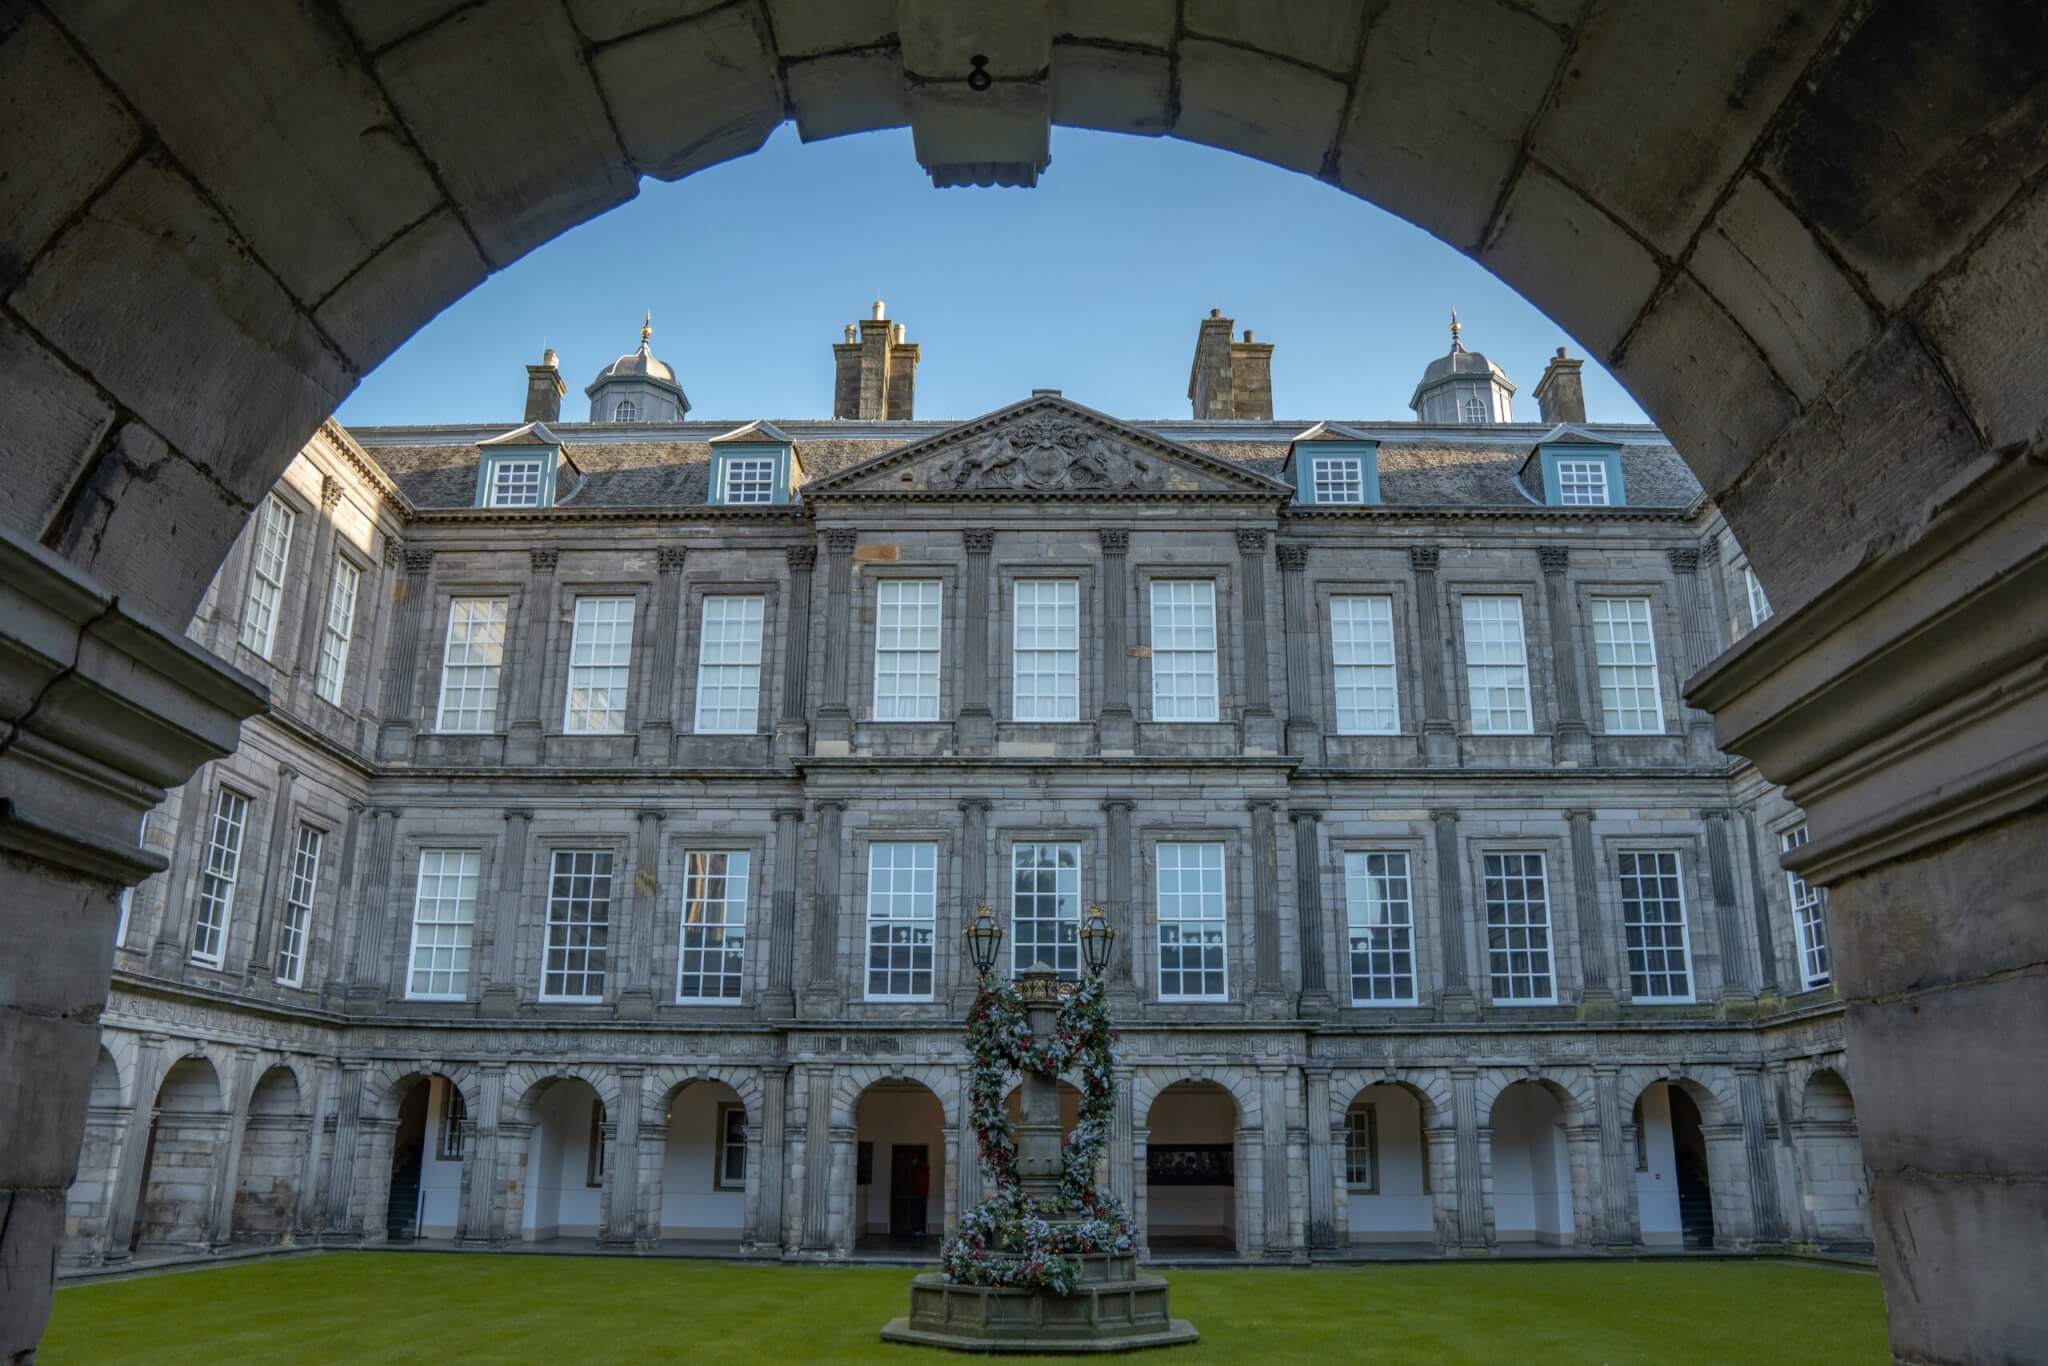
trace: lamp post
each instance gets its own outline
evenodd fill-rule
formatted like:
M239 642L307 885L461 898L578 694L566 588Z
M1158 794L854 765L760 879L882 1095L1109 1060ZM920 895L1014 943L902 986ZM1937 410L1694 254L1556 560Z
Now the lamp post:
M985 986L996 961L1004 934L989 905L983 903L978 906L976 915L963 932L963 937L969 957L977 972L978 980Z

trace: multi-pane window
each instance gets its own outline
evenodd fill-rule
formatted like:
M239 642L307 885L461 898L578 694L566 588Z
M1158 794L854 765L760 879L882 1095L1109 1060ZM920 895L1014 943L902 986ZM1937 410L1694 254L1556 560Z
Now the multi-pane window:
M1488 408L1484 399L1474 396L1469 396L1462 399L1459 406L1461 421L1465 423L1476 424L1486 423L1488 419Z
M1055 969L1062 979L1079 980L1080 971L1078 931L1080 919L1080 846L1073 844L1019 843L1012 850L1013 896L1013 971L1019 973L1041 962Z
M939 694L942 584L935 580L884 579L877 584L877 622L875 674L875 719L885 721L933 721L939 719Z
M507 622L507 599L498 598L457 598L452 600L445 650L437 730L445 732L484 732L495 728Z
M123 889L119 901L119 909L114 941L116 947L124 946L129 925L136 887L130 886ZM146 812L138 823L137 843L139 847L146 847L151 813Z
M492 461L486 493L486 507L502 508L536 507L542 504L545 478L545 466L542 458L499 458Z
M1638 1001L1684 1001L1692 999L1684 903L1676 852L1621 852L1617 857L1631 998Z
M1649 600L1641 597L1619 598L1593 598L1591 612L1599 689L1605 729L1608 733L1662 733L1663 727Z
M1793 913L1802 982L1808 990L1828 985L1831 980L1831 952L1825 915L1826 889L1812 887L1801 875L1788 871L1785 873ZM1789 853L1807 844L1809 839L1807 827L1802 824L1780 835L1781 854Z
M745 1184L747 1146L745 1130L746 1119L744 1106L736 1103L722 1103L717 1108L717 1167L714 1178L714 1189L743 1189Z
M1606 506L1610 503L1606 464L1601 461L1561 460L1555 465L1560 505L1568 506Z
M443 1081L443 1102L440 1133L437 1149L437 1161L460 1161L463 1154L466 1119L466 1105L461 1092L452 1082Z
M468 990L481 858L480 850L429 849L421 851L416 892L408 992L415 999L464 1000Z
M1389 734L1398 732L1399 722L1391 598L1386 596L1333 596L1330 604L1337 729L1340 734Z
M1377 1134L1376 1107L1369 1105L1355 1105L1346 1112L1344 1152L1346 1186L1361 1193L1375 1193L1378 1187Z
M614 857L610 850L556 850L552 855L545 954L541 994L544 999L594 1001L603 999L608 957L608 936Z
M194 920L191 954L194 959L217 966L222 963L239 871L240 854L248 815L248 800L224 787L217 795L207 843Z
M322 631L315 680L316 695L331 703L340 705L352 636L352 627L361 573L347 558L337 555Z
M592 1105L587 1146L586 1167L586 1187L592 1189L602 1188L606 1167L606 1147L604 1129L606 1118L605 1108L601 1099L592 1099Z
M1467 596L1462 599L1468 684L1473 734L1528 733L1532 726L1521 600L1515 596Z
M1213 580L1159 580L1151 584L1151 635L1154 721L1204 722L1218 720L1216 602Z
M280 919L275 976L280 983L296 987L302 985L308 934L310 928L324 838L323 831L302 824L297 831L286 891L286 902Z
M629 400L620 400L614 407L613 421L624 422L637 420L637 405Z
M1752 630L1759 627L1773 615L1773 609L1754 570L1746 566L1743 571Z
M1496 1001L1547 1002L1553 999L1550 929L1544 856L1538 853L1485 854L1483 874L1492 998Z
M876 843L871 845L867 899L867 998L871 1000L929 1000L933 994L936 915L936 845L927 843Z
M620 734L625 728L633 632L634 600L628 597L604 598L577 598L572 632L564 729L569 734Z
M265 500L257 524L252 552L251 569L240 635L242 645L268 659L273 645L296 513L274 494Z
M1014 710L1017 721L1076 721L1079 717L1078 682L1079 639L1078 622L1078 583L1072 580L1019 580L1015 586L1014 665Z
M710 596L703 602L695 724L698 733L753 733L758 729L763 632L764 599L758 596Z
M723 501L727 504L768 504L774 501L776 460L772 457L729 458L723 465L724 475Z
M1226 995L1224 847L1215 843L1164 843L1157 845L1157 925L1161 1000L1225 999Z
M1312 460L1312 482L1314 501L1318 504L1355 504L1363 502L1363 462L1356 456L1345 457L1317 457Z
M1412 902L1408 855L1403 852L1358 851L1345 853L1345 887L1352 1003L1359 1005L1413 1004L1415 996Z
M741 1000L744 966L750 854L743 851L697 851L684 855L684 880L677 996L679 1001L736 1004Z

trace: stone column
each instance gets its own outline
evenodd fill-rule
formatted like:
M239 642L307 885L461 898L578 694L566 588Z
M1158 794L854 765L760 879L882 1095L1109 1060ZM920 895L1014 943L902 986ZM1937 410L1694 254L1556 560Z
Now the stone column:
M1331 1019L1334 1006L1327 965L1328 950L1324 922L1322 874L1322 853L1319 830L1321 811L1298 806L1289 808L1293 824L1296 903L1301 979L1299 1014L1304 1019Z
M298 613L300 630L295 656L291 685L295 698L302 700L311 690L317 670L319 644L327 617L327 607L333 583L336 533L335 511L344 493L342 482L330 475L323 475L313 549L308 564L305 589Z
M635 1065L616 1068L619 1093L616 1116L612 1116L615 1133L611 1166L609 1170L605 1221L598 1240L604 1245L631 1246L637 1242L640 1232L639 1214L641 1191L640 1137L643 1070Z
M331 929L323 945L317 937L311 947L325 953L326 977L321 986L322 1006L329 1009L340 1009L345 991L347 974L352 961L354 939L360 932L361 913L356 903L358 853L361 829L367 806L360 801L349 801L347 808L337 872L336 889L330 921Z
M850 685L852 658L852 556L859 537L855 529L834 527L825 532L828 550L826 627L827 637L823 697L816 716L816 749L819 754L849 754L852 737Z
M353 1203L355 1170L365 1075L370 1065L369 1059L344 1059L341 1066L336 1106L335 1138L329 1173L326 1228L322 1241L332 1243L354 1242L361 1237L362 1229L354 1217Z
M1776 943L1769 919L1769 904L1763 875L1757 831L1758 813L1755 805L1744 809L1743 828L1748 857L1752 921L1760 962L1759 993L1761 997L1776 997L1779 993L1777 970Z
M434 551L409 548L403 552L404 576L396 585L393 622L387 642L380 708L381 726L377 752L380 758L410 760L418 722L414 701L422 636L431 624L430 578Z
M784 1192L787 1184L785 1128L789 1069L786 1064L770 1064L760 1070L760 1162L758 1176L759 1198L755 1225L748 1237L749 1245L765 1250L780 1250L784 1244Z
M1760 1064L1737 1064L1734 1070L1737 1078L1744 1151L1748 1171L1754 1242L1759 1246L1780 1244L1783 1239L1779 1216L1775 1160L1768 1142L1768 1098Z
M1316 611L1305 573L1310 548L1303 543L1281 542L1276 545L1281 574L1285 638L1285 668L1287 689L1286 752L1318 765L1324 759L1317 712L1317 694L1315 664Z
M619 955L624 958L620 994L614 1011L619 1019L652 1020L655 990L651 979L654 945L657 940L655 921L660 903L661 827L666 812L658 809L646 809L638 812L638 839L632 895L629 902L631 919L619 937ZM664 988L664 995L674 988Z
M402 812L396 807L376 807L371 812L374 824L369 853L370 873L368 888L359 911L354 957L347 992L347 1005L350 1013L373 1013L381 1009L388 996L388 975L385 970L385 951L394 900L390 890L393 871L396 820Z
M1261 1154L1263 1209L1263 1255L1270 1260L1293 1260L1296 1255L1289 1200L1288 1102L1292 1069L1284 1066L1263 1066L1259 1069L1261 1086Z
M789 591L784 617L783 678L781 704L776 728L775 755L783 762L808 752L808 676L812 622L812 584L817 555L815 543L787 547L785 551L789 580Z
M286 764L279 764L263 876L255 905L250 955L244 974L244 985L275 978L275 964L268 961L273 936L272 926L279 913L276 904L281 886L289 893L290 864L295 853L292 841L291 792L298 775L297 770Z
M840 967L840 890L842 854L841 824L846 803L837 799L817 802L816 874L811 931L811 953L803 1005L806 1018L833 1019L841 998Z
M982 1200L983 1177L978 1141L967 1107L963 1106L961 1115L954 1129L954 1150L957 1156L954 1166L956 1197L949 1207L950 1223L957 1225L959 1215L972 1208ZM957 1071L960 1079L959 1094L967 1096L969 1067L962 1067Z
M1754 1015L1756 1007L1755 976L1736 900L1734 867L1730 837L1730 809L1708 808L1699 812L1706 826L1706 846L1715 913L1716 931L1721 950L1723 1010L1727 1014L1746 1017Z
M1599 1148L1601 1157L1601 1186L1597 1207L1601 1212L1602 1230L1606 1243L1616 1251L1630 1249L1637 1241L1634 1167L1624 1141L1617 1069L1597 1065L1593 1068Z
M255 1082L253 1070L257 1054L254 1048L237 1048L227 1098L226 1131L221 1142L216 1145L213 1190L214 1199L209 1231L209 1246L215 1250L227 1247L232 1242L233 1212L240 1168L240 1159L246 1135L250 1099Z
M1458 1245L1465 1250L1483 1250L1487 1245L1484 1196L1476 1090L1476 1069L1455 1067L1451 1072L1453 1084L1453 1117L1455 1129L1455 1175Z
M760 1012L766 1019L791 1018L795 1016L794 967L798 881L802 843L800 807L779 807L774 810L774 869L770 895L770 921L767 934L768 986L760 1004Z
M1245 753L1276 754L1280 746L1271 703L1265 569L1267 531L1256 528L1241 528L1235 533L1240 556L1241 613L1245 659L1242 719L1242 747Z
M1443 982L1437 1001L1440 1019L1470 1019L1477 1014L1477 1000L1470 984L1467 939L1462 908L1462 858L1457 835L1458 813L1454 810L1437 810L1432 812L1439 907Z
M686 552L682 547L660 547L656 553L658 576L653 617L652 660L644 686L637 759L641 766L657 766L672 763L675 693L683 600L682 583Z
M122 1143L109 1206L102 1260L108 1263L120 1263L130 1259L151 1128L154 1124L158 1089L162 1081L165 1034L142 1034L137 1049L127 1127Z
M1537 549L1543 575L1552 651L1554 693L1557 716L1554 735L1554 754L1556 762L1564 766L1583 766L1593 762L1592 743L1581 699L1581 672L1576 632L1576 617L1566 576L1569 565L1569 546L1545 544Z
M543 753L542 691L551 650L551 625L555 609L558 550L550 547L530 550L530 577L523 602L523 619L506 655L512 686L512 703L504 759L510 765L538 765Z
M459 1240L468 1245L495 1246L504 1242L504 1229L495 1212L501 1114L506 1063L489 1062L479 1065L479 1097L476 1112L468 1117L470 1129L464 1149L465 1181Z
M1308 1242L1310 1249L1330 1249L1338 1246L1337 1199L1335 1176L1336 1147L1342 1140L1331 1122L1330 1068L1312 1065L1306 1069L1307 1194Z
M1445 662L1450 653L1450 635L1443 622L1438 579L1440 548L1434 545L1410 546L1410 562L1414 579L1420 646L1420 668L1423 698L1422 747L1424 761L1433 766L1456 766L1459 758L1459 748L1446 685Z
M958 899L963 919L972 916L976 907L983 902L995 903L990 894L988 818L992 805L987 798L969 797L957 803L961 816L961 890ZM956 952L953 956L955 970L952 994L954 1013L963 1017L979 987L972 961L965 952ZM954 932L965 928L963 922Z
M1104 755L1131 755L1135 748L1135 722L1130 696L1129 641L1127 623L1127 559L1130 531L1122 528L1100 529L1102 592L1100 637L1102 642L1102 700L1099 720L1098 749Z
M966 553L965 610L962 634L961 704L958 728L958 745L962 755L986 755L994 752L995 728L990 700L991 558L996 532L989 528L966 528L962 533Z
M1574 808L1565 813L1569 821L1582 976L1584 985L1580 1001L1580 1018L1587 1020L1611 1020L1617 1018L1618 1009L1609 969L1609 950L1604 931L1598 888L1601 865L1592 834L1592 810Z
M488 962L476 1010L480 1018L512 1019L517 1014L516 953L525 866L525 845L533 811L525 808L511 808L504 811L506 826L496 897L491 904ZM481 966L486 961L480 944L472 962Z
M1114 1107L1109 1146L1109 1191L1135 1222L1138 1216L1134 1200L1137 1154L1136 1150L1133 1075L1129 1067L1118 1067L1113 1074Z
M1113 960L1105 975L1113 1009L1134 1010L1145 981L1145 961L1138 913L1132 898L1132 819L1134 799L1118 794L1102 801L1107 826L1104 853L1108 904L1104 907L1117 933L1121 960Z
M832 1128L831 1121L832 1070L830 1066L813 1064L803 1069L807 1095L806 1108L804 1195L801 1246L805 1251L829 1251L832 1246Z
M1673 548L1667 552L1676 590L1676 604L1683 632L1683 656L1677 663L1682 670L1681 681L1711 664L1720 651L1711 587L1700 571L1704 560L1710 569L1718 559L1718 543L1711 537L1703 544L1712 548L1713 560L1707 561L1700 548ZM1711 762L1718 757L1709 715L1681 704L1687 731L1689 757L1699 762Z
M1247 803L1251 816L1251 839L1250 862L1254 963L1253 1015L1273 1020L1293 1015L1295 1002L1285 997L1282 968L1279 881L1276 840L1276 802L1270 799L1255 799Z
M302 1160L292 1219L292 1242L305 1242L314 1237L325 1214L319 1204L324 1191L319 1178L328 1121L332 1114L335 1062L332 1058L320 1057L312 1060L313 1075L310 1100L310 1125Z

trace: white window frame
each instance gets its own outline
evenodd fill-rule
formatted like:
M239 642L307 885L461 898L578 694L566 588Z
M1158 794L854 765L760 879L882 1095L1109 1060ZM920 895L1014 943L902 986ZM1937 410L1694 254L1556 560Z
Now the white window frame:
M324 848L325 833L317 827L302 823L297 827L286 884L286 899L279 918L275 978L278 983L295 988L303 985L305 965L310 945L310 932L318 887L319 867Z
M1458 399L1459 423L1464 424L1482 425L1487 423L1490 416L1490 409L1486 400L1479 396L1467 394Z
M1558 459L1555 468L1559 506L1611 506L1607 464L1602 460Z
M617 422L638 421L638 415L637 404L628 399L621 399L616 402L613 412L613 421Z
M630 698L636 604L633 596L589 595L575 598L564 701L563 730L568 735L624 735Z
M451 599L444 646L440 696L436 719L436 732L458 734L491 733L496 727L510 600L500 597L459 597ZM470 717L476 724L459 724Z
M1155 845L1156 968L1160 1002L1213 1002L1229 1000L1229 936L1227 854L1223 843L1213 841L1161 842ZM1210 973L1215 973L1217 990L1185 991L1187 976L1197 976L1206 989ZM1193 874L1202 883L1191 891L1182 889L1181 880ZM1192 951L1202 955L1195 969L1186 967L1186 954ZM1175 974L1180 990L1168 991L1169 972ZM1191 942L1187 939L1191 926L1200 937ZM1173 952L1175 967L1168 968L1169 951ZM1184 861L1192 855L1198 860L1193 866ZM1214 892L1206 885L1213 872ZM1169 928L1175 933L1169 945ZM1207 960L1214 954L1214 968ZM1185 913L1192 906L1194 914Z
M1342 1154L1344 1182L1348 1191L1359 1194L1377 1194L1380 1186L1378 1179L1380 1172L1376 1106L1371 1103L1354 1103L1346 1112L1343 1150ZM1363 1177L1359 1175L1361 1150L1363 1155Z
M1405 850L1345 850L1346 969L1352 1006L1364 1007L1411 1006L1417 1004L1417 966L1413 909L1414 889L1410 857ZM1376 990L1381 981L1387 985L1385 995ZM1405 977L1406 992L1398 990Z
M730 505L769 505L774 503L777 489L776 467L778 462L776 457L770 456L728 456L722 463L721 502Z
M1683 886L1683 862L1676 850L1624 849L1617 852L1617 871L1626 969L1629 975L1630 999L1638 1003L1688 1003L1696 999L1697 989L1689 939L1689 915ZM1654 992L1648 986L1659 977L1681 979L1683 991ZM1676 918L1648 919L1646 912L1652 906L1666 910L1675 906ZM1644 878L1655 878L1654 895L1645 896ZM1645 874L1641 860L1654 860L1654 871ZM1661 954L1666 965L1662 969L1651 966ZM1677 968L1669 966L1672 954L1676 957Z
M130 924L134 896L139 887L134 885L123 888L119 901L119 909L114 943L117 948L124 947ZM138 823L137 845L139 849L145 846L152 812L145 812Z
M1825 914L1827 898L1826 889L1813 887L1801 876L1788 869L1784 871L1792 911L1801 980L1805 990L1814 990L1832 983L1832 945ZM1809 843L1808 827L1802 823L1780 834L1781 857Z
M189 951L192 960L218 968L224 964L243 847L252 799L224 785L217 792L207 830L207 842L200 874Z
M698 734L753 734L759 731L765 609L765 598L758 594L706 595L701 604L694 730Z
M1665 732L1651 602L1647 596L1595 596L1590 602L1590 616L1604 733L1618 735L1659 735ZM1624 704L1624 693L1634 694L1633 703ZM1630 716L1637 718L1637 725L1623 723ZM1626 626L1625 639L1619 630ZM1641 701L1647 695L1647 708Z
M941 716L944 633L944 581L939 579L881 578L876 585L873 719L880 722L936 722Z
M714 1136L714 1155L713 1189L731 1191L744 1190L746 1182L747 1150L745 1105L739 1102L719 1102L716 1109L717 1132ZM732 1170L734 1157L738 1160L738 1173ZM733 1131L736 1126L739 1132L736 1137Z
M683 888L679 919L676 1001L682 1005L738 1006L745 1003L747 927L752 860L750 850L700 849L683 853ZM732 990L705 991L714 981L721 989L729 984ZM685 988L692 978L699 989L693 993Z
M610 980L610 914L615 889L617 856L609 847L558 848L551 851L539 997L542 1002L588 1004L603 1003Z
M484 506L491 508L538 508L546 505L547 456L538 454L531 456L498 455L491 457L486 483Z
M1011 846L1011 975L1018 975L1042 959L1052 966L1063 981L1080 981L1081 972L1080 946L1082 845L1072 842L1019 840Z
M1347 594L1331 596L1329 604L1336 730L1339 735L1388 735L1400 733L1399 685L1393 615L1393 598L1389 595ZM1383 724L1361 724L1367 717ZM1360 699L1371 699L1372 705L1362 705Z
M407 956L406 999L428 1001L466 1001L472 973L478 890L481 878L482 851L468 848L430 848L419 851L411 939ZM424 976L429 989L421 989L419 983ZM426 919L429 908L436 914ZM431 990L438 983L443 990Z
M1214 723L1220 719L1218 659L1219 639L1216 581L1212 578L1162 578L1151 581L1149 595L1151 631L1152 721L1167 723Z
M321 626L321 640L315 678L315 695L334 705L340 706L352 639L353 621L362 572L345 556L336 554L326 609Z
M1482 907L1485 919L1489 997L1494 1004L1548 1005L1557 1003L1556 941L1548 894L1547 856L1540 851L1505 850L1482 854ZM1533 985L1540 978L1546 990L1540 995L1515 994L1515 982L1525 980ZM1527 966L1516 967L1515 954L1527 955ZM1518 907L1524 914L1518 925L1511 916ZM1521 887L1519 898L1507 892L1510 885ZM1496 900L1494 883L1501 883L1502 895ZM1517 933L1524 937L1519 950L1514 943ZM1534 966L1539 957L1542 965L1540 974ZM1506 993L1501 990L1503 980L1509 984Z
M1759 579L1752 568L1745 564L1743 572L1750 619L1750 628L1754 630L1760 627L1775 614Z
M1527 657L1527 637L1522 598L1517 595L1471 595L1461 597L1468 699L1472 735L1504 734L1525 735L1533 733L1533 701ZM1495 725L1495 718L1504 713L1508 723Z
M273 493L265 501L253 532L249 575L240 627L240 643L267 661L274 647L297 512Z
M937 844L925 841L878 841L870 843L865 932L862 964L864 999L873 1002L927 1002L935 999L937 984ZM908 991L875 990L877 970L885 988L894 987L898 976L907 978ZM919 976L928 979L924 991L917 990ZM879 970L875 959L878 949L883 956ZM921 948L924 967L918 967Z
M1079 721L1079 580L1064 578L1016 579L1013 589L1013 719L1020 722L1074 722Z
M1361 504L1365 501L1364 468L1361 456L1311 456L1311 486L1313 501L1316 505Z

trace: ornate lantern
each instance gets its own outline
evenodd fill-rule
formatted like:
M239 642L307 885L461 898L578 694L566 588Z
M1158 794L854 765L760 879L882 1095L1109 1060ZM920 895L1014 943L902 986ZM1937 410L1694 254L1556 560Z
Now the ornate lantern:
M975 917L964 930L963 935L967 951L979 978L986 981L995 965L1004 933L989 906L985 903L978 905Z
M1107 968L1118 932L1109 925L1106 913L1101 905L1090 905L1078 934L1084 960L1090 975L1099 975Z

